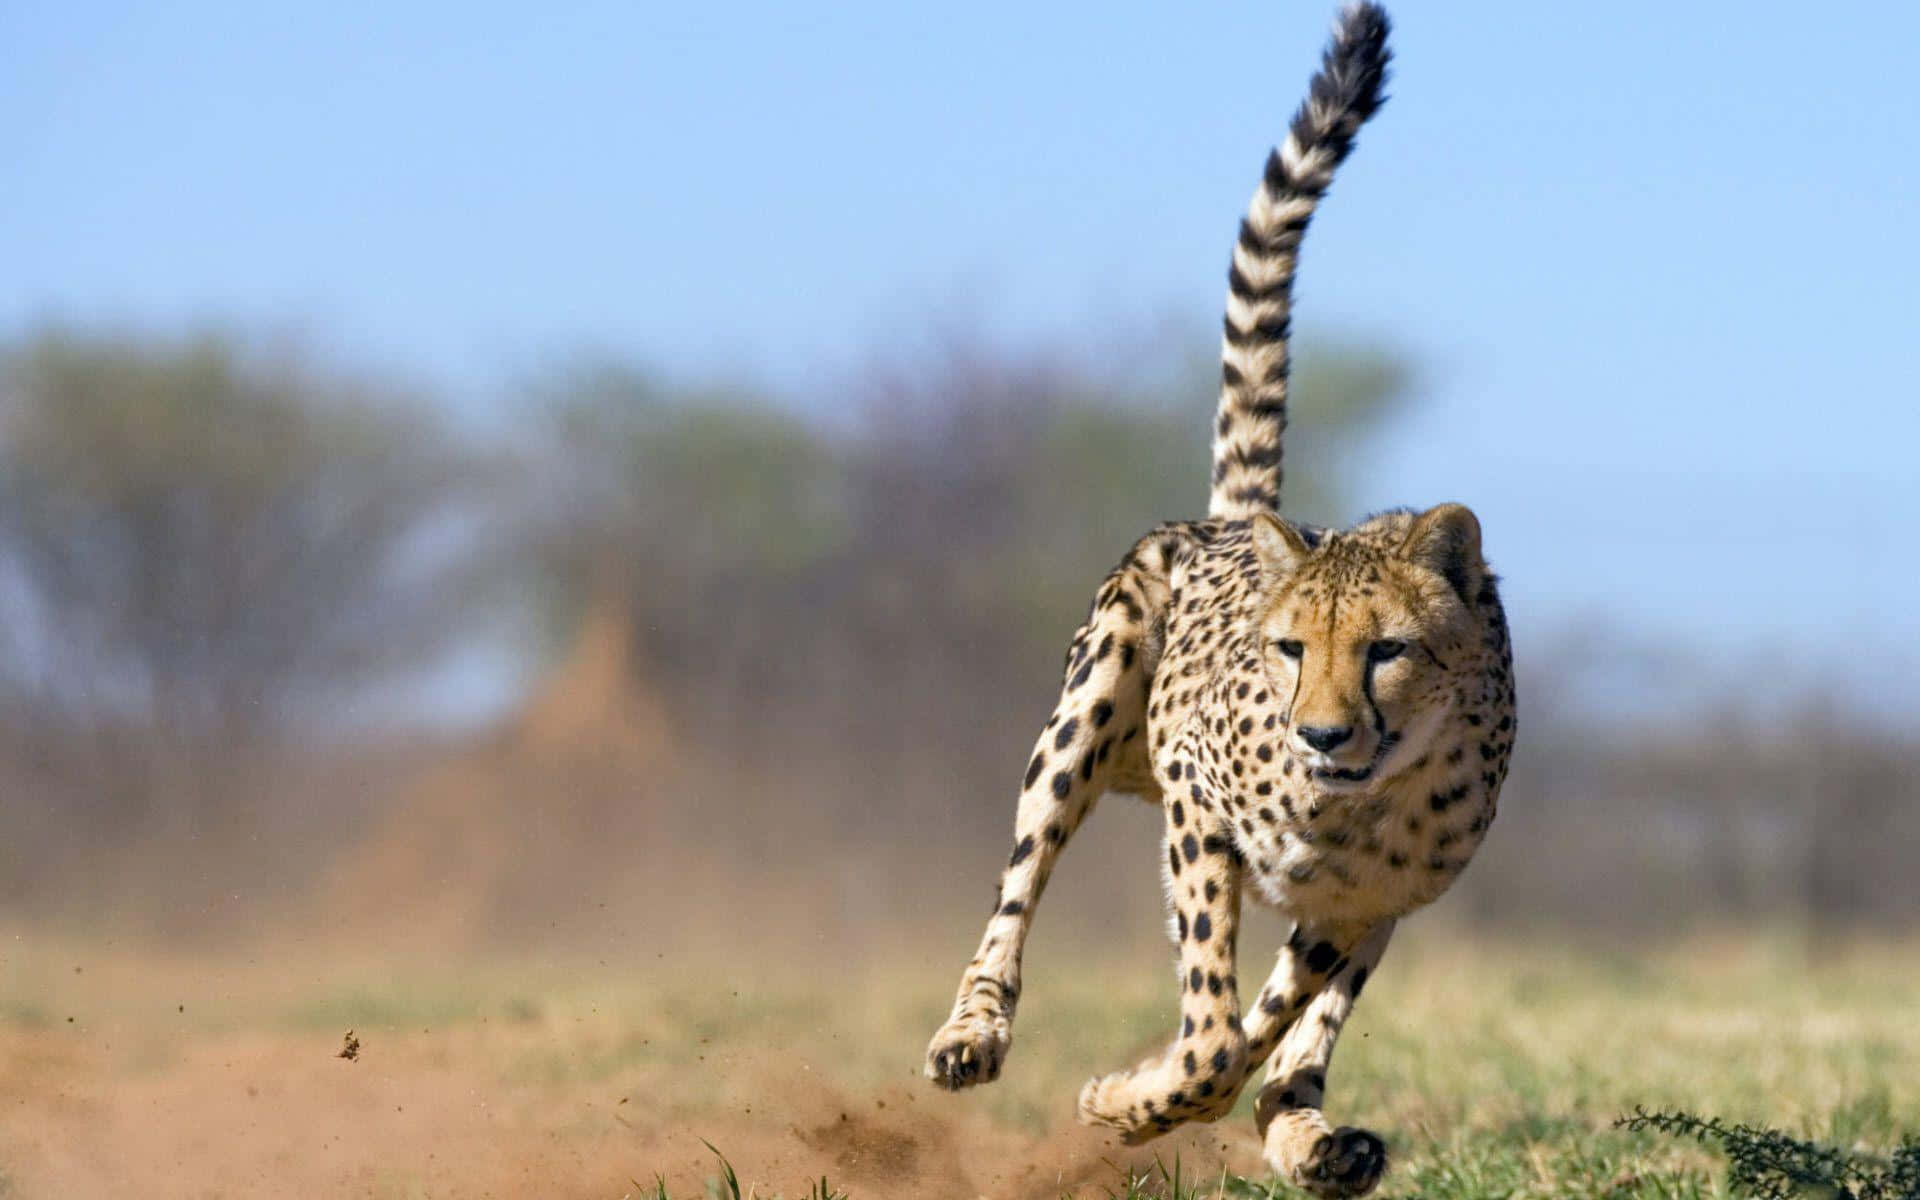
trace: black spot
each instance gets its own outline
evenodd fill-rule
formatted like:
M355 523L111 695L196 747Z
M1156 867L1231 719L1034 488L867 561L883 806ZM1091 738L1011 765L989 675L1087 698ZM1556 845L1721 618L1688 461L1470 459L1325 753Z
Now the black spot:
M1010 858L1009 865L1017 865L1031 854L1035 846L1033 835L1027 835L1021 839L1014 849Z
M1262 1010L1270 1015L1277 1015L1282 1012L1285 1006L1283 997L1277 994L1266 997L1261 1004Z
M1075 689L1085 684L1090 675L1094 663L1090 659L1080 667L1069 680L1068 685L1069 690Z
M1194 1034L1194 1024L1191 1016L1187 1016L1183 1019L1182 1032L1182 1038L1188 1038Z
M1315 943L1307 952L1305 960L1308 968L1316 973L1326 973L1340 957L1336 948L1330 943L1324 940Z
M1177 848L1169 844L1168 850L1171 875L1178 876L1181 870L1181 862Z
M1307 1077L1307 1081L1315 1090L1324 1094L1326 1083L1324 1074L1319 1072L1312 1072Z
M1065 771L1054 774L1051 784L1051 790L1055 797L1063 800L1067 798L1072 788L1072 782L1071 775Z
M1024 912L1024 904L1018 900L1008 900L999 910L1001 915L1017 916Z
M1186 915L1184 911L1177 911L1176 916L1177 922L1178 940L1185 942L1188 935L1188 923Z
M1355 972L1351 985L1353 997L1358 998L1362 991L1368 978L1369 973L1367 967L1360 967Z
M1112 717L1114 710L1112 703L1106 700L1100 700L1094 706L1091 714L1095 727L1104 727Z
M1198 1066L1196 1056L1192 1050L1185 1053L1183 1064L1186 1076L1192 1076L1197 1073Z
M1023 788L1031 788L1044 768L1045 764L1045 758L1043 754L1036 753L1029 765L1024 778Z
M1055 738L1055 746L1057 750L1066 748L1072 741L1078 730L1077 718L1069 718L1060 726Z
M1228 852L1228 844L1225 838L1215 834L1209 834L1204 839L1202 845L1204 850L1211 856Z
M1194 940L1201 942L1208 941L1212 932L1210 916L1203 911L1195 917L1192 928Z
M1080 767L1080 774L1083 781L1090 781L1095 764L1095 754L1091 750L1083 757Z
M1219 1049L1212 1058L1212 1064L1215 1074L1225 1073L1228 1068L1230 1057L1225 1049Z
M1196 966L1191 969L1188 982L1190 990L1196 993L1200 992L1204 986L1201 970Z
M1222 982L1220 978L1217 974L1209 972L1206 978L1206 982L1208 990L1211 994L1217 996L1221 994Z
M1199 854L1199 844L1193 834L1187 833L1181 843L1181 848L1188 863L1194 862Z
M1184 825L1185 815L1184 806L1178 799L1172 802L1171 811L1171 818L1173 823L1176 827Z

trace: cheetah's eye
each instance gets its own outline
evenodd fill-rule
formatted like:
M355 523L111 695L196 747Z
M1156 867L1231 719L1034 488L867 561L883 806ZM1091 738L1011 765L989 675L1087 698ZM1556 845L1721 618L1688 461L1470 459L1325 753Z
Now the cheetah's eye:
M1287 658L1296 660L1300 658L1303 652L1303 646L1301 642L1293 639L1279 639L1274 643L1276 648L1281 655Z
M1368 649L1369 660L1376 663L1389 661L1402 655L1406 648L1406 642L1398 640L1387 639L1373 642Z

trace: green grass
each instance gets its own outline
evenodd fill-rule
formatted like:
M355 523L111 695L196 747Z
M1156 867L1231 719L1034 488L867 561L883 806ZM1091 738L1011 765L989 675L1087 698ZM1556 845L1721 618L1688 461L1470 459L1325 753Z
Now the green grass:
M1330 1091L1331 1118L1380 1130L1392 1143L1393 1167L1377 1195L1385 1200L1577 1197L1595 1200L1684 1200L1741 1195L1724 1156L1712 1145L1615 1123L1638 1107L1695 1110L1833 1146L1843 1153L1890 1156L1920 1124L1920 958L1912 947L1860 947L1810 958L1788 940L1695 944L1639 953L1574 947L1421 943L1417 932L1391 955L1340 1044ZM1062 1122L1078 1084L1092 1070L1121 1065L1161 1036L1172 984L1138 967L1072 971L1058 965L1031 971L1006 1077L979 1092L979 1106L1002 1124L1025 1127ZM917 1036L937 1023L939 996L904 984L866 990L861 1025L900 1033L859 1042L838 1066L845 1079L899 1079L900 1055L917 1056ZM1257 1177L1191 1178L1171 1160L1144 1173L1116 1167L1112 1184L1074 1193L1079 1198L1295 1197L1302 1194ZM772 1040L785 1036L779 1005L762 1002L757 1017ZM1251 1088L1231 1121L1250 1123ZM887 1194L870 1186L853 1190L854 1200Z
M1677 1114L1640 1114L1615 1122L1619 1137L1562 1129L1554 1142L1491 1139L1436 1148L1380 1196L1407 1195L1439 1200L1544 1197L1572 1200L1696 1200L1728 1196L1783 1200L1804 1196L1833 1200L1920 1200L1920 1137L1910 1135L1892 1154L1884 1156L1796 1139L1776 1131ZM1171 1166L1156 1156L1151 1169L1116 1168L1116 1181L1098 1194L1106 1200L1301 1200L1306 1194L1286 1185L1225 1174L1206 1180L1186 1175L1177 1156ZM1649 1131L1720 1145L1733 1163L1723 1182L1684 1155L1663 1165L1660 1141L1636 1135ZM714 1148L722 1174L708 1182L707 1194L720 1200L743 1200L739 1179L724 1154ZM805 1200L851 1200L822 1177L810 1184ZM638 1194L649 1200L673 1200L664 1180L657 1176L652 1187ZM1090 1200L1090 1193L1064 1193L1061 1200ZM758 1200L779 1200L777 1192Z
M723 1153L709 1143L705 1143L718 1160L721 1175L708 1181L707 1192L715 1200L743 1200L740 1182L734 1169ZM816 1180L810 1181L803 1200L849 1200L847 1193L835 1189L830 1185L826 1176L822 1175ZM664 1178L657 1175L651 1189L640 1192L644 1200L672 1200ZM778 1192L761 1198L757 1191L750 1188L746 1194L744 1200L780 1200ZM635 1181L636 1187L644 1187Z

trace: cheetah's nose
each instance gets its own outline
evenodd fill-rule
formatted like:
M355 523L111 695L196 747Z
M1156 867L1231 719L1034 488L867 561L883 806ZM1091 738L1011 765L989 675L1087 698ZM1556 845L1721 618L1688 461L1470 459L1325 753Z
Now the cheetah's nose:
M1329 752L1349 740L1353 732L1353 726L1340 727L1322 726L1318 727L1302 726L1296 730L1297 736L1311 748L1320 752Z

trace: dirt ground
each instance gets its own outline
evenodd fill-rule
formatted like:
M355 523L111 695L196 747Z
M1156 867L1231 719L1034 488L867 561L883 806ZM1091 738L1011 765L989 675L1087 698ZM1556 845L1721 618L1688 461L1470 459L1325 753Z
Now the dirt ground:
M844 1008L814 984L743 995L728 967L640 974L572 965L305 967L293 977L265 963L171 960L85 948L37 948L0 962L0 1098L0 1198L347 1196L382 1197L651 1197L657 1172L675 1197L702 1197L720 1169L710 1141L761 1196L803 1194L820 1176L860 1197L1056 1196L1080 1183L1118 1179L1118 1164L1150 1165L1153 1157L1071 1123L1074 1080L1041 1054L1008 1091L949 1097L917 1078L919 1049L945 999L942 986L858 986L866 1001ZM1153 1149L1199 1170L1258 1168L1252 1129L1221 1126L1165 1139ZM360 1045L352 1060L340 1056L349 1027Z
M701 1196L718 1163L701 1138L723 1149L747 1185L792 1196L819 1175L866 1196L1055 1196L1081 1182L1112 1182L1122 1157L1111 1139L1068 1125L1043 1138L999 1123L907 1082L856 1092L822 1080L804 1064L714 1053L695 1065L642 1069L601 1087L501 1079L497 1065L526 1034L481 1031L367 1035L357 1061L338 1059L339 1036L241 1033L195 1038L170 1049L164 1062L140 1061L155 1048L127 1050L63 1028L0 1033L0 1148L9 1198L330 1196L401 1197L616 1197L638 1193L661 1173L675 1196ZM1258 1161L1250 1130L1221 1128L1166 1140L1159 1151L1216 1174L1223 1162L1251 1171Z

